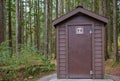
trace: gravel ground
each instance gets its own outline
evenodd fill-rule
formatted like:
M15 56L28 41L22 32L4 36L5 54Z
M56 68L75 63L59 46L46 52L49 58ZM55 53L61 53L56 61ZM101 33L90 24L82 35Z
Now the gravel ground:
M57 75L55 74L50 74L52 75L45 76L41 78L38 80L36 81L56 81L54 79L58 78L57 77ZM111 79L115 81L120 81L120 77L116 76L109 75L105 75L105 79Z

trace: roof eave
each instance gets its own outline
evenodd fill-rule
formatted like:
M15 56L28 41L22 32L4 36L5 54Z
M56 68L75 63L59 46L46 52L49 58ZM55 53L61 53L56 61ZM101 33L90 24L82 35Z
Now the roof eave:
M89 16L103 22L106 24L108 23L108 19L102 16L101 16L89 11L79 7L79 8L76 9L64 15L53 21L53 25L56 25L63 21L76 14L79 13L79 12Z

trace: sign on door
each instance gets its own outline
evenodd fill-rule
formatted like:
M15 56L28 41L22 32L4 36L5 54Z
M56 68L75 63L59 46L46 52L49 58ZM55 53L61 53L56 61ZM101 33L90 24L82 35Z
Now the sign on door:
M83 27L76 27L76 34L83 34L84 32L84 31Z

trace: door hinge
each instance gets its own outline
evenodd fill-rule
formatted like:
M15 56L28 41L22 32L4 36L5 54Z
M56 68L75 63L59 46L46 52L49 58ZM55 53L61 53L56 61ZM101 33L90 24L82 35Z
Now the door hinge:
M90 75L93 75L94 74L92 70L90 70Z

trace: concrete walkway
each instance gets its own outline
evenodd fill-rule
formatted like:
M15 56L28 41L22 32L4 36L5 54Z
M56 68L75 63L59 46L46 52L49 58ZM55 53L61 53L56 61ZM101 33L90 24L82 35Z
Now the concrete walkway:
M52 75L45 76L41 78L38 80L36 81L49 81L53 79L57 79L57 75L55 74L50 74Z
M105 78L114 80L115 81L120 81L120 76L116 76L110 75L105 75Z
M105 75L105 78L107 79L57 79L57 75L56 74L52 74L41 78L38 80L36 81L120 81L120 77L109 75Z
M103 79L99 80L101 79L59 79L61 80L55 79L57 80L49 80L52 81L112 81L114 80L107 79L101 80Z

